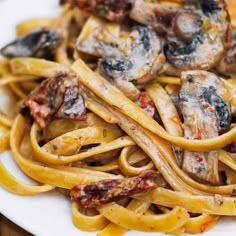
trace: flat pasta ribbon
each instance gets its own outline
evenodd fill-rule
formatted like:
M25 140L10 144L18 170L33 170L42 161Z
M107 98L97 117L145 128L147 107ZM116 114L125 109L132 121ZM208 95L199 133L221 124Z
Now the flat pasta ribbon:
M120 111L136 121L141 125L155 134L179 147L183 148L187 150L198 151L208 151L226 146L234 141L236 136L236 127L232 129L226 133L215 138L204 140L190 140L180 137L176 137L169 134L156 122L144 111L139 108L139 107L126 97L117 89L114 87L107 81L98 74L89 69L86 65L82 60L78 59L71 67L72 71L78 76L80 82L91 90L101 98L107 103Z

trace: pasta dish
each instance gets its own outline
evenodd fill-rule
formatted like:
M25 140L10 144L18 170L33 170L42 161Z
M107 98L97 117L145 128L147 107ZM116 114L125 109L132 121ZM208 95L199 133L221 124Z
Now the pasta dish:
M12 157L23 172L39 184L29 185L21 182L0 162L0 185L11 193L23 196L31 196L45 193L56 189L67 198L71 199L72 211L72 221L77 228L84 231L99 231L98 236L123 235L129 230L170 233L180 235L186 233L192 234L203 233L215 225L222 216L236 216L236 32L236 2L232 0L100 0L60 0L61 12L56 18L33 18L19 23L16 27L16 39L0 49L0 99L4 97L5 107L0 109L0 152L11 150Z

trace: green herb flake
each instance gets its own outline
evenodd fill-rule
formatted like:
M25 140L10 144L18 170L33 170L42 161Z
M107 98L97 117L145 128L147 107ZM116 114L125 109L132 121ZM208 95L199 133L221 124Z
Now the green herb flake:
M107 136L107 130L105 128L103 131L103 138L106 138Z
M44 131L42 129L37 131L37 135L38 137L42 137L44 135Z
M236 189L233 189L232 192L231 196L234 197L236 197Z
M83 208L79 210L80 213L84 215L88 214L87 213L86 209Z
M209 17L205 17L203 20L202 29L204 33L205 31L205 33L209 31L212 27L211 19Z
M59 149L57 145L54 144L53 147L54 152L55 151Z
M206 170L206 168L204 164L202 162L200 165L194 168L196 172L197 173L201 173L201 172Z
M193 76L190 74L188 74L187 77L187 81L190 83L194 82L193 81Z
M129 82L134 83L132 84L137 85L137 81L138 80L134 79Z

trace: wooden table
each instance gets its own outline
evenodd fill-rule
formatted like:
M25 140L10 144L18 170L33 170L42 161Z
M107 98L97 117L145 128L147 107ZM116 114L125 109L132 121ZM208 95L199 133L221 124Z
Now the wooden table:
M33 236L16 225L6 218L4 216L0 215L0 236Z

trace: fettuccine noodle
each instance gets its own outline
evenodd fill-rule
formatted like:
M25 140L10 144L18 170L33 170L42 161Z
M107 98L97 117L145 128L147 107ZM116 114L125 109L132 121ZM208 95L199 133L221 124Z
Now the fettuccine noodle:
M236 43L227 38L227 34L236 28L236 6L234 1L228 0L229 16L224 0L213 0L215 8L207 15L204 10L193 11L197 4L188 8L183 0L143 1L128 1L135 5L132 9L124 7L127 1L118 4L116 9L110 8L110 1L77 1L66 2L57 18L34 18L19 23L16 28L18 44L13 44L2 49L2 53L6 58L0 59L0 98L4 98L3 107L0 107L0 152L10 150L16 163L26 175L36 181L36 185L25 184L12 175L0 160L0 186L13 194L24 196L31 196L55 190L72 200L72 221L77 228L84 231L99 231L98 236L123 235L129 230L170 233L180 235L186 233L193 234L202 233L215 225L222 216L236 216L236 101L236 71L230 63L235 63L232 58ZM153 23L144 16L150 13L162 14L162 9L168 15L174 8L179 10L171 16L174 20L182 14L184 18L169 28L170 35L160 22ZM203 37L194 45L189 41L190 33L185 31L182 20L187 20L191 11L191 27L201 27L201 33L195 31L193 41L198 37ZM208 52L199 48L211 36L216 38L208 45L213 52L219 50L218 60L213 63L210 55L206 63L203 54ZM136 12L135 2L149 8L146 13ZM28 41L24 42L24 37L31 37L31 33L40 39L32 45ZM196 47L193 56L190 48L187 54L181 54L190 45ZM173 52L175 46L184 42L186 46ZM218 11L222 11L221 19L216 21ZM176 33L174 45L168 42ZM144 176L153 173L151 179ZM133 184L139 186L133 190ZM224 41L219 43L217 37ZM217 41L216 47L211 46Z

